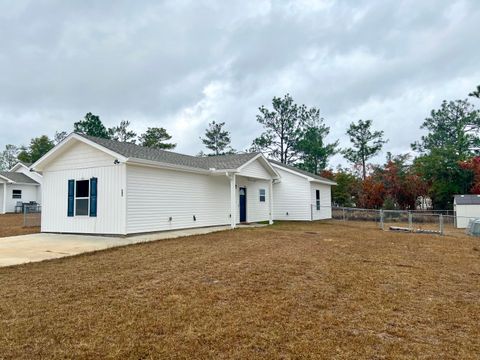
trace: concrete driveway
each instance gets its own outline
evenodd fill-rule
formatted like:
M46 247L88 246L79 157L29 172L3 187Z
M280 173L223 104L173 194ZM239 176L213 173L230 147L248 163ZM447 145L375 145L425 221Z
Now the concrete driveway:
M68 256L125 245L194 235L205 234L220 231L229 230L230 226L223 226L219 227L213 227L181 230L139 235L127 237L110 237L83 235L56 234L42 233L16 236L0 238L0 267L40 261Z

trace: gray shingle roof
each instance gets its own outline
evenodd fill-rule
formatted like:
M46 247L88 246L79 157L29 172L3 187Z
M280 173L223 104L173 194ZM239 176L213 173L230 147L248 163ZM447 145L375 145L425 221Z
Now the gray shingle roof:
M38 184L38 182L37 182L26 175L22 173L14 172L12 172L0 171L0 176L2 176L8 179L13 182L17 183L32 184Z
M304 170L298 168L290 165L287 165L283 163L273 160L269 160L269 162L285 168L299 173L321 181L327 181L325 182L335 183L334 181L320 176Z
M480 205L480 195L455 195L454 200L455 198L455 203L458 205Z
M77 134L127 158L135 158L163 163L206 170L213 168L218 170L235 169L241 166L257 155L258 153L235 154L214 156L199 157L181 154L169 151L145 147L134 144L99 138L82 134Z

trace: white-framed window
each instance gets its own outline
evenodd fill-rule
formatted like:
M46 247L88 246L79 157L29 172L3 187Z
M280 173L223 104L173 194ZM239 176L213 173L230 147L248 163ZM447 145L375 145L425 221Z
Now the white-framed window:
M14 189L12 191L12 199L21 199L22 197L22 190Z
M320 190L317 189L316 192L316 210L320 210Z
M90 180L76 180L75 183L75 216L88 216L89 214L90 187Z
M266 200L266 190L264 189L259 189L259 201L261 202L265 202Z

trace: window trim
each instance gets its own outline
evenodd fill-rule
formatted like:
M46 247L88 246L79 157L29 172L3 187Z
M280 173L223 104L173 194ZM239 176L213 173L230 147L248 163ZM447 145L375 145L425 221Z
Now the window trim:
M12 189L12 199L22 199L22 190L20 189ZM19 192L19 194L15 194L15 192Z
M261 188L260 190L259 188L259 202L266 202L266 189ZM263 195L262 194L263 191ZM262 199L263 196L263 200Z
M81 217L86 216L88 217L90 213L90 190L91 192L90 180L86 180L82 179L83 180L75 180L75 185L74 192L75 190L74 197L74 217L79 216ZM88 185L88 196L86 197L77 197L77 183L82 181L86 181ZM77 200L87 200L87 210L85 214L77 214Z

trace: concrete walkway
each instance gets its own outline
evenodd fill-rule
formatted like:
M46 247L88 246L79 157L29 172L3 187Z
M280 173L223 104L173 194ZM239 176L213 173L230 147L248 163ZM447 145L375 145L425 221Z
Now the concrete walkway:
M0 267L40 261L68 256L115 247L145 242L195 235L206 234L219 231L224 231L230 229L229 225L219 227L197 228L145 234L127 237L111 237L80 235L56 234L42 233L16 236L0 238Z

